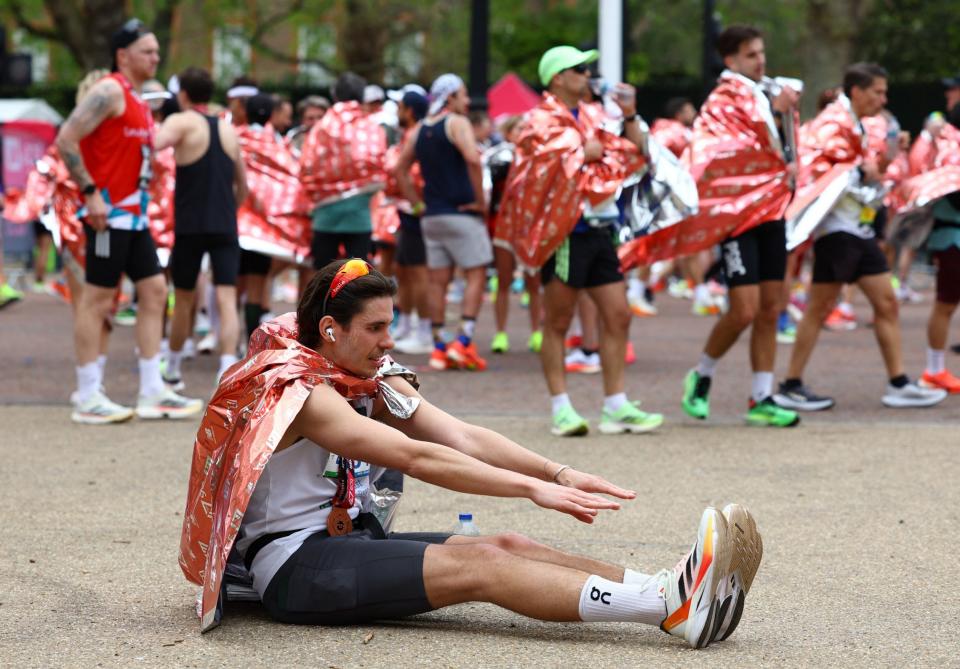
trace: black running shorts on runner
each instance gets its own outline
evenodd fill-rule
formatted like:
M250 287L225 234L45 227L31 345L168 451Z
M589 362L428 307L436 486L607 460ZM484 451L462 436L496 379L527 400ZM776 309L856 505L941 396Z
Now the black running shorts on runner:
M730 237L721 243L721 261L727 284L730 288L755 284L768 281L784 281L787 256L784 220L765 222L735 237Z
M245 250L241 250L239 268L239 275L244 276L250 275L259 276L268 276L271 266L271 257L260 253Z
M411 215L400 212L401 225L397 235L398 239L398 247L396 257L396 261L399 266L419 266L426 265L426 250L419 218Z
M311 251L313 258L313 265L315 269L321 269L331 262L341 257L340 248L342 243L347 258L357 258L368 259L373 247L371 233L329 233L314 231L311 246Z
M221 286L234 286L238 275L240 259L240 249L237 236L228 234L195 234L176 236L170 263L171 273L174 287L181 290L194 290L200 270L204 253L209 253L214 285Z
M102 257L97 255L97 232L84 223L86 254L86 282L92 285L112 289L118 286L122 274L126 274L133 283L149 278L162 272L158 259L155 245L149 230L136 230L108 229L109 243L100 249L108 251L108 256Z
M817 283L853 283L863 276L880 274L890 271L887 261L876 239L872 238L865 239L853 234L844 232L836 232L825 235L814 242L814 264L812 282Z
M540 272L544 286L555 276L564 284L577 289L590 288L623 281L624 277L620 270L620 262L617 255L610 229L598 228L583 232L574 232L567 237L554 254L545 264Z
M276 573L264 593L262 603L271 617L283 623L326 625L358 624L378 620L396 619L432 610L426 595L423 573L424 552L429 544L443 544L451 535L438 533L393 533L385 539L379 527L362 529L340 537L330 537L324 532L310 536Z

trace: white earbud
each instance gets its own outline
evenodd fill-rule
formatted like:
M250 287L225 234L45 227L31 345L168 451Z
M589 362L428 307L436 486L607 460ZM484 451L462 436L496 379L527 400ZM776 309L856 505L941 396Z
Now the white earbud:
M325 332L329 338L331 342L335 342L336 341L333 330L331 327L325 328Z

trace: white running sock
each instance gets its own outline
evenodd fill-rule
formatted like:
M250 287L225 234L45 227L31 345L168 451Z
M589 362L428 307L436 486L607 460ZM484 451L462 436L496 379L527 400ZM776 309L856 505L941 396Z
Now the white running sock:
M927 347L927 371L933 374L937 374L941 372L945 369L945 350L935 350Z
M697 304L707 304L711 303L711 297L709 289L705 283L702 283L695 286L694 291L694 299Z
M98 355L96 362L98 366L100 374L101 380L104 373L105 367L107 360L107 355L103 354Z
M166 358L166 376L170 379L177 379L181 378L181 363L183 355L183 350L179 351L171 350L168 351Z
M705 353L702 353L696 369L697 373L702 377L712 377L719 361L719 359L713 358Z
M754 372L752 376L752 385L751 396L754 401L758 402L772 395L773 389L774 376L773 372Z
M551 396L552 413L555 415L565 408L572 405L570 399L567 393L562 393L557 395Z
M152 397L161 393L164 389L164 385L160 371L160 357L159 354L151 358L139 358L139 364L140 386L139 394L144 397Z
M628 281L628 295L631 297L643 295L645 287L643 282L638 277L631 277Z
M76 367L77 383L78 390L77 395L77 401L82 404L87 401L92 395L98 391L102 380L102 373L97 361Z
M474 335L476 322L475 318L470 318L464 317L461 322L461 331L463 335L469 339L473 339Z
M228 354L224 354L220 356L220 366L217 375L217 379L219 380L230 366L237 362L238 359L236 355Z
M397 322L396 331L405 334L403 335L409 334L410 326L410 315L406 313L401 312L398 316Z
M423 318L418 321L417 327L418 329L419 339L424 342L432 342L432 337L431 324L430 320L426 318Z
M663 599L659 597L655 581L645 587L618 583L604 579L596 575L591 575L585 583L580 597L579 614L583 622L636 622L659 626L666 616L666 607Z
M653 575L647 574L627 568L624 569L623 583L627 585L646 585L650 579L653 578Z
M612 413L619 411L628 401L625 391L605 397L603 408Z

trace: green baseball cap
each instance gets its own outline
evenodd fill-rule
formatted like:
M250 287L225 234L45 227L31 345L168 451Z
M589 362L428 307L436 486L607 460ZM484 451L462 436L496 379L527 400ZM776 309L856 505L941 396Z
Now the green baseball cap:
M564 70L575 66L595 62L599 57L599 52L595 49L583 51L571 46L564 45L551 48L543 54L539 62L538 73L543 86L549 86L550 82L555 75Z

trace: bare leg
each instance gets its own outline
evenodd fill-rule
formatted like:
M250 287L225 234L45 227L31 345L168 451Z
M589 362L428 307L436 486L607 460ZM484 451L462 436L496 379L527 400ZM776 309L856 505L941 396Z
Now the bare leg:
M566 392L566 386L564 360L564 341L572 320L579 291L554 278L544 286L544 307L545 315L542 345L540 355L544 374L551 396Z
M53 237L47 234L41 234L37 240L37 256L34 269L36 283L42 283L45 279L48 257L53 241Z
M577 312L580 320L581 330L582 347L589 350L598 350L600 347L600 321L596 304L590 298L585 292L580 294L577 303Z
M874 331L890 379L903 374L902 351L898 312L898 302L890 281L890 272L862 277L857 281L859 286L871 304L874 312Z
M108 318L112 305L116 288L106 288L89 284L85 284L79 296L73 299L76 306L74 326L74 336L77 362L77 366L83 366L96 360L100 350L104 321Z
M461 313L463 317L475 319L479 313L482 304L486 272L486 266L480 266L463 270L466 283Z
M781 309L782 287L784 282L778 281L767 281L759 284L760 305L753 322L750 344L750 353L752 372L773 372L776 350L776 339L778 315Z
M524 272L524 278L525 288L529 296L529 302L528 307L531 331L531 333L542 329L543 311L541 291L541 279L539 273L535 273L531 274Z
M166 305L167 287L165 279L161 273L139 281L135 285L138 297L138 308L136 330L137 343L140 357L146 359L153 358L159 351L163 330L163 319ZM188 324L191 311L187 311Z
M429 315L432 323L442 323L445 321L446 301L446 292L453 275L453 267L444 267L442 268L430 268L428 271L429 281L427 290L430 308Z
M808 295L807 307L801 320L797 327L796 341L793 346L787 377L793 379L802 378L803 373L810 356L819 336L823 323L833 309L842 287L841 283L812 283Z
M760 306L760 290L758 285L746 285L731 288L729 292L729 310L716 322L711 331L705 346L704 352L712 358L719 359L733 346L743 331L754 322Z
M603 337L600 343L600 351L605 395L610 396L624 391L624 376L626 347L631 319L631 314L627 300L624 282L621 281L587 289L586 291L598 309L603 326Z
M220 327L219 338L221 355L232 355L236 354L239 335L239 321L236 306L236 287L229 285L217 285L215 288L217 304L220 315Z
M494 257L498 279L495 307L496 331L501 332L506 330L510 303L510 290L516 263L512 252L498 246L494 248Z
M191 317L196 293L195 290L174 289L175 299L173 316L170 326L169 349L174 352L182 351L185 341L189 337L191 329Z
M936 301L933 305L928 322L927 327L928 345L930 349L941 351L946 348L950 321L957 307L956 303L952 304Z

